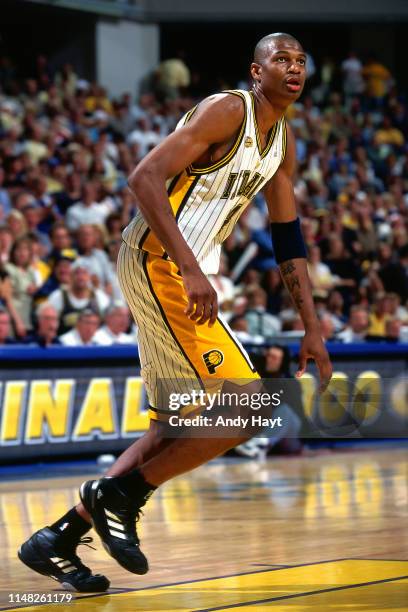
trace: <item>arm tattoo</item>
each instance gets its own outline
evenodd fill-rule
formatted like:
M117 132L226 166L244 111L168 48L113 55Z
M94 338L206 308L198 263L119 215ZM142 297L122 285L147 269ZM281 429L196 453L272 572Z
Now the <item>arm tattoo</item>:
M300 311L304 300L303 299L300 294L301 293L295 293L297 294L292 294L292 297L298 310Z
M286 281L287 287L290 293L292 294L295 287L298 287L300 290L300 284L298 276L290 276Z
M283 263L282 262L281 270L282 276L286 276L290 274L295 270L295 266L293 262L293 261L290 260Z
M302 305L304 301L301 295L301 289L299 277L293 273L296 271L296 267L292 260L284 262L280 268L283 279L290 294L298 310L300 310Z

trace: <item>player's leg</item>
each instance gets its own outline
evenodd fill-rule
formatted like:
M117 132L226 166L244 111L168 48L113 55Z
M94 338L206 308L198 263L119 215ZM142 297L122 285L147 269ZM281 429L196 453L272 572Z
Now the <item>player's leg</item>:
M164 450L173 440L165 436L164 430L165 424L151 418L148 431L139 438L129 447L122 453L108 471L106 476L110 477L123 475L144 464L150 459ZM75 508L79 515L89 524L89 528L91 528L91 518L81 502Z
M71 509L50 526L40 530L20 547L19 558L32 569L42 574L54 577L62 584L81 591L103 590L108 588L109 582L105 577L94 577L81 563L76 553L76 548L85 534L91 529L91 518L81 503ZM149 348L154 346L154 341L150 338L144 338L142 330L151 328L157 335L157 324L146 319L145 310L149 315L146 303L149 295L144 296L141 284L144 279L143 268L137 264L129 268L129 262L122 257L122 270L125 277L131 269L136 290L130 292L126 288L126 295L130 307L139 327L139 348L142 364L147 372L149 363L156 357L149 354ZM160 423L152 420L149 430L123 453L111 468L108 475L116 476L139 466L170 443L162 434ZM142 313L138 320L136 315L137 312Z
M178 439L156 456L152 458L142 465L138 470L145 480L156 488L168 480L186 472L190 471L203 464L213 459L247 440L248 436L243 436L238 437L226 438L182 438ZM132 486L132 476L130 472L127 482ZM126 482L124 478L120 482Z
M135 294L127 302L136 301L143 294L144 302L141 307L145 321L143 332L156 359L144 377L148 391L151 405L162 414L173 415L159 391L159 379L170 379L175 391L208 378L217 380L248 379L253 380L259 378L242 346L235 340L228 326L219 321L211 328L197 325L185 316L184 312L187 302L182 281L175 264L162 258L127 248L125 253L126 269L135 269L141 260L145 278L138 277L138 287L132 286L133 276L127 276L126 292ZM142 507L158 485L176 475L194 468L241 442L249 436L239 435L224 438L202 439L177 439L138 469L124 476L85 482L81 488L81 498L106 549L122 566L134 573L147 572L147 561L140 550L135 525Z
M35 533L21 546L18 554L20 559L29 567L35 571L48 576L56 578L64 588L87 592L98 592L106 590L109 586L109 580L103 575L92 575L90 569L83 565L76 553L76 547L82 543L87 544L91 539L84 538L85 534L91 529L91 518L81 503L65 514L51 525L43 528ZM110 470L107 475L116 476L124 474L140 466L155 455L163 450L171 443L170 439L164 437L162 431L162 423L151 420L149 430L122 453Z
M94 526L101 539L106 550L127 570L138 574L145 573L148 569L148 563L140 548L140 544L135 525L140 516L141 509L158 486L176 476L193 469L248 439L248 431L240 427L232 430L229 437L208 437L208 431L203 433L206 437L196 438L197 432L184 431L179 438L173 440L159 453L145 462L141 467L126 474L97 481L88 481L82 484L80 494L82 501L92 517ZM235 418L236 414L235 410L223 411L223 416ZM254 380L258 391L260 382ZM252 392L247 390L247 394Z

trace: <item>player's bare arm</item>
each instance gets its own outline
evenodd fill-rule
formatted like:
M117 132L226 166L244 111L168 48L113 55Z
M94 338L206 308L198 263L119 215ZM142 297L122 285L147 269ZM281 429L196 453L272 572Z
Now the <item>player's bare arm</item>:
M332 368L328 354L321 337L320 329L314 306L311 288L307 270L307 263L305 258L294 258L282 262L279 266L283 280L302 319L305 329L305 335L302 341L299 357L299 368L296 376L302 376L306 368L308 358L314 359L319 370L321 383L319 390L323 391L329 383L332 373ZM293 180L296 164L296 153L294 136L288 125L287 130L287 150L285 158L279 169L265 187L264 192L268 207L270 222L275 223L285 223L293 221L297 218L297 213L293 185Z
M239 129L244 117L244 108L241 100L230 94L222 94L208 98L202 102L190 121L167 138L145 157L129 177L129 185L137 199L139 207L146 221L182 274L184 284L189 302L185 313L199 324L203 324L208 321L210 326L215 323L218 313L217 294L201 270L193 253L180 232L169 202L165 185L167 179L176 175L193 163L206 163L210 158L214 161L223 155Z

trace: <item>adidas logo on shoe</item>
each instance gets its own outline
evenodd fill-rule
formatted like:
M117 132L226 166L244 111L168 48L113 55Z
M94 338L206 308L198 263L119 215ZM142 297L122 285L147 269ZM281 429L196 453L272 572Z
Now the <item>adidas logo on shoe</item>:
M104 576L98 574L93 575L90 569L82 563L75 550L78 545L84 544L89 546L93 538L85 537L67 550L61 544L61 536L57 533L53 532L48 526L36 532L21 546L18 552L18 557L26 566L42 575L47 576L60 583L63 588L71 591L84 592L99 592L106 591L109 587L109 580Z
M120 490L103 479L96 481L87 481L82 484L80 490L81 501L91 516L94 527L101 539L105 550L123 567L130 572L141 575L148 571L148 561L140 549L140 544L136 528L136 522L139 518L141 513L140 506L124 495ZM109 509L104 505L109 503ZM113 502L110 498L112 492ZM147 494L146 499L151 496Z

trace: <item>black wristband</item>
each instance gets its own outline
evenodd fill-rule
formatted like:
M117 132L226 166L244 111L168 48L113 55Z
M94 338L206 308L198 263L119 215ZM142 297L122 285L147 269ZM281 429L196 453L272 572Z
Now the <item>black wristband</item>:
M298 217L294 221L277 223L275 222L270 224L273 248L276 260L278 264L290 259L307 257L307 253L300 226L300 221Z

